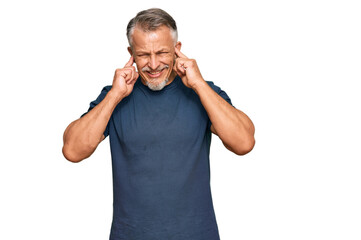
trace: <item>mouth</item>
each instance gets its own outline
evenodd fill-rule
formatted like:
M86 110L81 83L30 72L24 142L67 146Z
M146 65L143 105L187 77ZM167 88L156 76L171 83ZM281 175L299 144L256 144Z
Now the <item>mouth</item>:
M148 67L145 67L141 70L150 78L158 78L162 75L165 70L169 68L168 64L158 68L154 70L153 70Z
M165 69L165 68L159 71L146 71L146 74L151 78L155 78L160 77Z

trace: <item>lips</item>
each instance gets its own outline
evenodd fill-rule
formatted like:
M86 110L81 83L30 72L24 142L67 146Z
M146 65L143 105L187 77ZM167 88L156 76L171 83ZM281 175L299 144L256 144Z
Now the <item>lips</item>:
M149 72L151 71L146 71L147 75L152 78L156 78L160 76L161 76L161 75L164 70L164 69L160 71L155 71Z

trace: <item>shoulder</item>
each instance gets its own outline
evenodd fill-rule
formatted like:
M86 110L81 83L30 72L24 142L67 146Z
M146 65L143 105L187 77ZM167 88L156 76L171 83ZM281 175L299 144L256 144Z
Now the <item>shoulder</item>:
M88 111L81 115L82 118L85 114L86 114L102 101L105 97L112 87L110 84L109 86L107 86L103 87L103 88L97 98L91 102L90 103L88 110Z
M212 87L216 86L213 81L206 81L208 85Z
M111 90L112 86L113 85L108 85L104 87L103 86L103 90L102 88L101 94L106 94Z
M232 102L230 98L225 91L220 88L219 86L215 85L213 81L206 81L209 86L219 95L229 103L233 106Z
M105 97L110 90L111 90L112 86L110 85L104 87L103 88L98 96L95 100L90 103L90 107L93 107L101 102Z
M209 86L216 92L219 93L221 91L222 91L220 87L216 85L215 85L213 81L206 81Z
M104 87L103 88L100 93L97 99L99 101L100 99L100 101L104 99L107 93L111 90L112 86L113 85L109 85Z

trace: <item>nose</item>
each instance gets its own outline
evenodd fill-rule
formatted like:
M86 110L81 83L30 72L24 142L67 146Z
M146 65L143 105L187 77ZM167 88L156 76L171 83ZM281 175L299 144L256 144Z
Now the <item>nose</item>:
M153 55L150 55L150 57L148 65L152 70L155 70L160 66L160 62L158 58L155 54L151 54Z

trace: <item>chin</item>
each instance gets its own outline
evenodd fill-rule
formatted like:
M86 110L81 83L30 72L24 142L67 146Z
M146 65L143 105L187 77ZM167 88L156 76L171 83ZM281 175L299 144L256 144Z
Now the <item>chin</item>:
M143 81L148 88L154 91L159 91L163 89L167 84L169 81L169 75L170 75L172 71L171 70L165 71L164 70L166 69L164 69L161 75L155 78L152 78L145 73L142 72L141 77L142 75Z
M146 81L146 86L147 84L148 88L154 91L159 91L163 89L166 85L169 80L167 77L165 80L164 80L159 83L153 83L149 81Z

